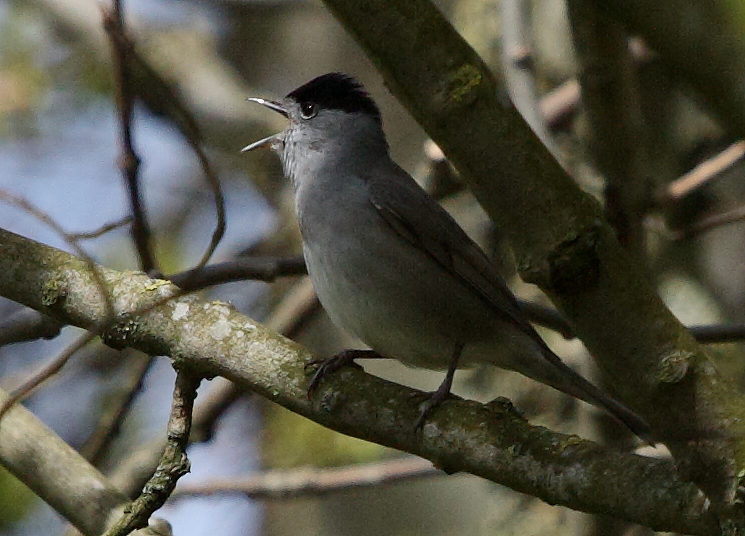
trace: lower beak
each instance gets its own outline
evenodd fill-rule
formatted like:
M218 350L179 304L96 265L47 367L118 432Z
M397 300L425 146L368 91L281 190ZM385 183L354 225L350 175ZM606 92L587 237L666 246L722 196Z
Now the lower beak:
M247 152L267 145L272 146L272 144L282 142L281 133L279 133L257 141L241 149L241 153ZM246 100L260 104L287 117L288 117L288 112L282 105L275 101L271 101L266 99L250 97Z
M274 143L281 141L280 134L276 134L262 139L250 144L243 148L240 152L242 153L254 150L255 149L266 146L270 146Z

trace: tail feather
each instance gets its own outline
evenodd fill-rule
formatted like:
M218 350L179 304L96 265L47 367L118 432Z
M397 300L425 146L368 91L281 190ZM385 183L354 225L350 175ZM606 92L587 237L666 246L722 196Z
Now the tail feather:
M553 387L558 390L589 403L604 410L623 424L647 444L654 445L651 428L643 418L584 378L569 367L551 351L551 356L548 360L556 367L556 376L536 379Z

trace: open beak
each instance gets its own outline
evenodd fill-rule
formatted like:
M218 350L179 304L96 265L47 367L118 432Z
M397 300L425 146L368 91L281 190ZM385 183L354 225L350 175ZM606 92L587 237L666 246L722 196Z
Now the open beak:
M261 147L270 146L274 143L282 141L282 132L274 135L264 138L248 145L241 150L240 153L248 152ZM288 117L288 113L286 109L277 102L261 98L250 97L247 100L260 104L283 115L283 116Z

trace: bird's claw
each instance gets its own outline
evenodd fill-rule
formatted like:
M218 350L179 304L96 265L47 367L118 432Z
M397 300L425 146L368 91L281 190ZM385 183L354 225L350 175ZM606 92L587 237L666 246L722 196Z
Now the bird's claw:
M450 396L450 390L437 389L435 392L425 393L427 397L425 401L421 405L421 411L415 423L414 428L415 432L421 432L427 418L431 413L435 409Z
M328 375L346 366L355 366L359 367L354 360L360 358L378 358L380 355L370 350L345 350L329 358L316 360L310 362L305 365L305 372L309 374L309 369L313 367L317 367L309 383L307 395L310 399L318 387L322 379Z

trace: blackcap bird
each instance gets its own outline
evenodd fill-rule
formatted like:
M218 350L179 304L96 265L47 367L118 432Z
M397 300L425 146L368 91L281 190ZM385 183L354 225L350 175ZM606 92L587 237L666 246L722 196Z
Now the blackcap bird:
M280 157L285 176L292 182L306 265L319 299L334 323L366 343L375 352L411 365L448 370L444 382L427 402L418 424L449 392L456 367L482 362L515 371L606 410L642 438L649 437L649 428L641 418L569 368L543 341L522 314L515 299L497 269L448 213L391 159L378 107L358 82L342 73L331 73L315 78L278 101L249 98L287 117L289 124L284 131L246 146L243 152L269 145ZM318 383L320 376L363 354L351 351L332 358L312 380L311 388Z

